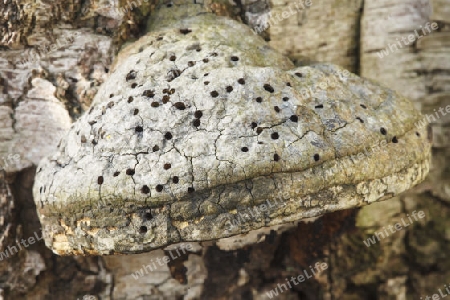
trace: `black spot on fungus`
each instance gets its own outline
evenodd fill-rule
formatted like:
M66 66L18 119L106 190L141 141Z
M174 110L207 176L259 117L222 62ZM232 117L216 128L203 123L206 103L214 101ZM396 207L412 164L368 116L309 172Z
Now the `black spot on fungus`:
M152 151L155 152L159 150L159 146L158 145L154 145L156 146L153 146Z
M159 102L154 101L154 102L151 103L151 107L154 107L155 108L159 107Z
M380 132L382 135L386 135L387 134L387 130L383 127L380 128Z
M274 109L277 113L280 112L280 108L278 106L274 106Z
M367 109L367 108L364 104L360 104L361 107L365 109Z
M280 160L280 156L279 155L275 153L273 157L274 161L279 161Z
M158 38L155 40L160 41L164 38L162 36L158 36L160 37L156 37Z
M360 123L364 123L364 119L363 121L360 117L356 117L356 119L360 121Z
M398 140L396 136L395 135L392 139L393 144L394 143L398 143Z
M133 70L131 70L126 76L126 81L132 80L136 78L137 73Z
M242 147L241 150L243 152L248 152L249 151L248 147Z
M132 89L136 88L137 84L138 83L134 83L131 85L131 88L134 88Z
M189 67L191 67L195 65L195 62L193 61L189 61L188 64Z
M274 140L279 138L279 134L276 132L275 132L271 134L271 138L274 139Z
M173 136L172 135L170 132L166 132L164 136L166 140L171 140Z
M166 170L167 170L171 168L171 164L169 163L165 163L167 164L164 164L163 168Z
M138 132L143 132L143 127L141 126L137 126L136 128L135 126L135 131Z
M209 59L208 58L204 58L203 61L204 63L208 63L209 61Z
M252 130L253 129L257 127L257 123L256 122L252 122L251 125Z
M86 135L81 135L81 143L86 143L87 141L86 137L84 136Z
M107 108L111 108L116 104L112 101L111 101L107 104Z
M204 85L208 85L210 82L209 81L205 81L204 84Z
M198 119L194 119L192 123L194 127L199 127L201 123L202 122Z
M145 219L147 220L151 220L153 217L151 213L152 212L146 212L144 216Z
M244 78L240 78L239 80L238 78L238 83L242 85L246 84L245 83L245 79Z
M314 160L317 161L321 160L320 159L320 158L319 154L315 154L314 156Z
M141 189L141 192L144 194L148 194L150 193L150 189L147 185L143 185Z
M169 93L169 89L163 89L163 91L161 91L165 94L168 94Z
M177 102L173 105L178 109L181 110L185 110L186 108L185 104L182 102Z
M162 99L162 103L165 104L169 102L170 98L170 96L166 95L164 95Z
M200 52L202 49L200 47L196 49L196 52Z
M168 8L170 8L174 5L171 3L170 3L166 4L167 9Z
M271 93L275 92L274 91L274 88L269 84L264 84L264 86L263 86L265 90Z
M162 192L163 190L163 185L159 184L156 186L156 191L158 192Z
M178 184L179 182L179 177L178 176L174 176L172 179L172 181L174 184Z
M137 109L134 109L133 114L136 115L139 113L139 109L135 108Z
M205 73L204 76L205 77L209 75L209 73Z
M198 119L200 119L203 115L202 111L198 110L194 113L194 117Z
M135 170L133 169L127 169L126 172L127 175L132 176L135 174Z
M169 60L170 58L170 61L175 61L176 60L176 56L175 55L171 55L173 56L170 56Z
M182 28L181 30L180 28L180 33L184 34L185 35L193 31L191 30L186 28Z
M127 101L129 103L133 102L134 98L131 96L130 95Z
M114 94L110 94L109 96L110 98L114 97Z
M315 109L319 109L323 108L323 106L321 103L320 105L316 105L315 108Z
M117 172L114 172L113 176L116 177L121 173L119 171L115 171Z
M226 89L227 92L229 93L233 91L233 87L231 86L227 86Z
M294 74L296 75L296 76L300 78L303 77L303 74L299 72L298 72Z
M195 190L193 187L188 187L188 193L193 193Z
M219 55L215 52L214 51L211 55L211 56L216 57Z
M290 99L287 97L283 97L282 100L284 101L288 101Z
M143 92L143 96L150 97L150 98L154 97L155 93L154 95L154 90L146 90Z
M290 82L286 82L286 86L287 86L291 87L291 83Z
M147 232L147 227L145 226L141 226L139 229L139 233L144 234Z
M239 57L236 56L232 56L230 57L231 61L239 61Z
M296 115L291 115L290 118L291 121L296 123L297 121L298 123L298 116Z
M98 176L97 182L99 185L103 184L104 180L103 176Z
M219 96L219 93L217 91L213 91L209 94L214 98L215 98Z
M416 136L419 137L420 137L420 133L418 132L416 132Z
M256 131L258 135L261 133L262 133L263 129L262 127L258 127Z
M262 97L258 97L254 100L256 100L256 102L261 103L262 101Z

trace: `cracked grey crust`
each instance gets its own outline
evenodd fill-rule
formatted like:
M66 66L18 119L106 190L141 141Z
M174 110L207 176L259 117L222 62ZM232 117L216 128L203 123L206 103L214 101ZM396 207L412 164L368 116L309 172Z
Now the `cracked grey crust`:
M409 101L392 91L361 78L333 65L319 65L294 68L290 61L272 50L246 27L232 20L202 14L182 21L172 27L151 33L122 51L114 71L98 92L91 109L74 124L61 142L57 152L39 163L33 192L42 225L58 226L56 231L44 234L46 245L59 255L137 253L184 241L203 241L232 236L263 227L316 216L332 211L359 206L386 199L404 191L423 180L428 172L431 146L425 128L416 128L414 124L422 117ZM252 216L240 218L253 207L257 207Z

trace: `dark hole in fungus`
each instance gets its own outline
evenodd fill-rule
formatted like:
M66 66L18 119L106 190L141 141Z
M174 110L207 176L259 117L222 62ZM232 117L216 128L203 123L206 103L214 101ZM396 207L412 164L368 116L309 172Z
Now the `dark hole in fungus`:
M416 136L419 137L420 137L420 133L418 132L416 132Z
M262 133L263 129L262 127L258 127L256 131L258 135L261 133Z
M165 163L167 164L164 164L163 168L166 170L167 170L171 168L171 164L169 163Z
M252 130L253 129L257 127L257 123L256 122L252 122L251 125Z
M208 63L209 61L209 59L208 58L204 58L203 61L204 63Z
M137 83L133 83L131 86L131 88L133 88L134 89L137 85Z
M258 97L254 100L256 100L256 102L261 103L262 101L262 97Z
M126 172L127 175L132 176L135 174L135 170L133 169L127 169Z
M115 171L117 172L114 172L113 176L116 177L121 173L119 171Z
M172 135L170 132L166 132L164 136L166 140L171 140L173 136Z
M161 91L165 94L168 94L169 93L169 89L163 89L163 91Z
M271 93L275 92L274 91L274 88L269 84L264 84L264 86L263 86L265 90Z
M280 160L280 156L278 154L274 154L273 158L275 162L276 161L279 161Z
M192 123L194 127L199 127L201 123L199 119L194 119Z
M383 127L380 128L380 132L382 135L386 135L387 134L387 130Z
M284 101L288 101L290 99L287 97L283 97L282 100Z
M185 104L182 102L177 102L173 105L178 109L181 110L185 110L186 108Z
M363 121L360 117L356 117L356 119L357 119L361 122L359 123L364 123L364 119Z
M134 110L133 114L136 115L139 113L139 109L134 109Z
M156 191L158 192L162 192L163 188L163 185L159 184L156 186Z
M188 193L193 193L195 190L193 187L188 187Z
M155 108L159 107L159 102L154 101L154 102L151 103L151 107L154 107Z
M242 147L241 150L243 152L248 152L249 151L248 147Z
M43 189L43 187L40 187L40 193L42 193Z
M238 83L242 85L246 84L245 83L245 79L244 78L240 78L239 80L238 78Z
M278 139L279 138L279 134L276 132L275 132L271 134L271 138L274 139Z
M231 61L238 61L239 59L239 57L235 56L231 56L230 60L231 58Z
M219 96L219 93L217 91L213 91L209 94L214 98L215 98Z
M200 47L196 49L196 52L200 52L202 49Z
M198 110L194 113L195 118L200 119L203 115L202 111Z
M136 72L133 70L131 70L126 76L126 81L132 80L136 78Z
M170 96L166 95L164 95L162 99L163 104L165 104L169 102L170 98Z
M211 56L216 57L219 55L215 52L214 51L211 55Z
M170 58L170 61L175 61L176 60L176 56L175 55L171 55L173 56L170 56L169 60Z
M143 92L143 96L149 97L151 98L155 96L153 95L155 95L153 90L146 90Z
M150 192L150 188L146 185L145 185L141 188L141 192L145 194L151 193Z
M110 94L109 96L110 98L114 97L114 94Z
M172 179L172 181L174 184L178 184L179 182L179 177L178 176L174 176Z
M158 38L155 40L160 41L164 38L162 36L158 36L160 37L156 37Z
M395 135L392 139L393 144L394 143L398 143L398 140L396 136Z
M364 104L360 104L361 107L365 109L367 109L367 108Z
M128 100L126 101L129 103L133 102L133 100L134 100L132 96L129 96Z
M145 234L147 231L147 227L146 226L142 226L139 228L139 232L142 234Z
M209 73L205 73L204 75L205 77L209 75Z
M103 184L104 180L103 176L98 176L98 180L97 181L99 185Z
M191 67L195 65L195 62L193 61L189 61L188 64L189 67Z
M319 154L315 154L314 156L314 160L317 161L321 160L320 159L320 158Z
M143 127L141 126L137 126L136 128L135 126L135 131L138 132L143 132Z
M274 106L274 109L277 113L280 112L280 108L278 106Z
M320 105L316 105L315 107L316 109L320 109L324 107L323 106L321 103Z
M287 82L286 85L287 86L291 87L291 83L289 82Z
M85 135L81 135L81 143L86 143L87 139L86 139Z
M209 81L205 81L204 84L204 85L208 85L210 82Z
M151 213L152 212L146 212L144 216L145 219L147 220L151 220L153 217Z
M159 146L158 145L154 145L156 146L153 146L152 151L155 152L159 150Z
M295 73L296 76L301 78L302 76L303 78L303 74L299 72Z
M180 33L184 34L185 35L193 31L191 30L186 28L182 28L181 30L180 28Z
M291 115L290 119L291 121L296 123L297 121L298 123L298 116L296 115Z
M233 87L231 86L227 86L226 89L227 92L229 93L233 91Z

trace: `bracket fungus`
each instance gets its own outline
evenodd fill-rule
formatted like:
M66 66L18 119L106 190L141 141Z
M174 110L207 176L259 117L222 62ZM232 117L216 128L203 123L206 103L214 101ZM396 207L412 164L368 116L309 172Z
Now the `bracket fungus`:
M46 245L59 255L138 253L185 241L204 241L228 237L265 227L321 215L328 212L361 206L389 198L406 190L423 180L429 169L430 145L425 128L414 125L422 116L407 99L388 89L329 64L294 67L290 60L273 50L246 26L229 18L204 12L201 5L181 4L160 7L155 13L149 34L122 50L111 75L101 87L89 111L76 121L61 142L55 154L42 160L38 168L33 192L42 226L57 226L57 231L44 235ZM243 212L249 218L240 218Z

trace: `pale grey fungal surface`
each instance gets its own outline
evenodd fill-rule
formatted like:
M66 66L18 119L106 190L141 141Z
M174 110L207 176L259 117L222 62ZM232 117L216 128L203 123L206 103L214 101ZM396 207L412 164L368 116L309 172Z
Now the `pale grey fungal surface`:
M408 100L393 91L349 73L336 66L324 64L295 68L289 60L273 50L247 27L235 21L205 13L169 21L163 18L169 14L177 16L175 7L163 7L150 33L122 51L111 75L101 87L90 110L73 124L54 155L43 160L38 167L33 192L42 225L57 225L57 230L44 236L47 246L60 255L138 253L180 242L213 240L245 233L259 228L317 216L328 212L364 205L389 198L406 190L423 180L429 170L430 146L426 128L414 126L421 116Z

